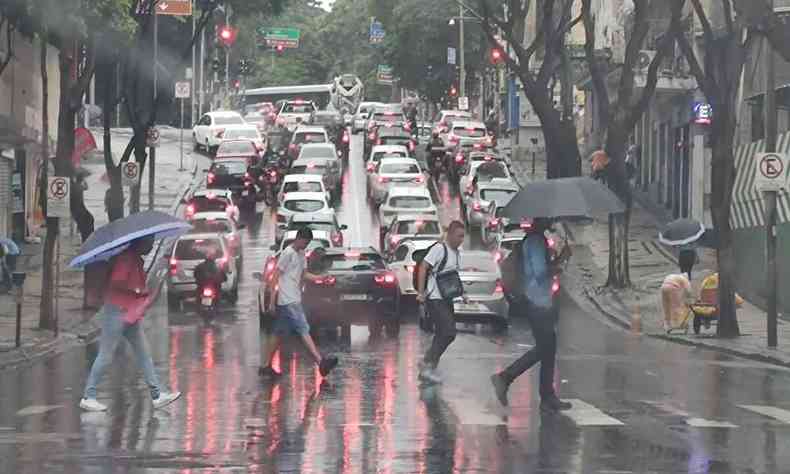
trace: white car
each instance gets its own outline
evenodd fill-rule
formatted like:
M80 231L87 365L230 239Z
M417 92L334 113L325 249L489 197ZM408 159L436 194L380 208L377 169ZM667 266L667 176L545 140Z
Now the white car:
M508 168L503 162L474 162L469 165L467 172L459 178L459 190L461 190L460 198L463 205L467 205L470 197L473 193L476 186L485 182L508 183L515 185L515 181Z
M383 241L379 243L382 250L382 254L388 255L393 251L398 244L408 240L419 240L436 241L442 238L442 232L440 220L437 215L403 214L399 214L392 221L390 225L386 230L383 236Z
M254 125L234 125L226 127L222 136L222 140L250 140L253 142L260 153L266 150L266 140L261 134L258 128Z
M242 126L247 124L239 113L231 111L216 111L206 113L201 117L193 128L193 139L195 149L202 146L209 153L214 152L223 139L226 128L236 126Z
M413 275L417 268L416 258L423 258L427 252L429 247L435 243L435 241L425 240L406 240L398 245L392 253L388 261L390 270L395 274L399 284L401 298L405 297L416 298L417 293L413 283Z
M379 209L379 218L380 232L383 233L389 226L397 214L423 214L438 215L438 210L432 199L431 195L426 187L392 187L383 201L383 203Z
M229 189L203 189L194 191L189 199L184 201L187 205L185 211L186 218L189 219L194 215L201 212L221 212L237 222L239 221L239 208L233 196L233 192Z
M225 272L227 279L221 286L221 293L229 300L235 303L238 298L238 291L239 275L236 259L232 257L227 240L221 233L190 233L180 237L173 247L169 262L169 271L167 281L167 300L169 309L179 309L182 299L194 297L197 290L197 286L194 275L194 269L205 260L208 252L212 252L217 258L217 263Z
M446 148L447 144L448 146L447 137L450 130L450 125L453 121L460 120L472 120L473 116L470 112L454 110L441 110L434 131L438 133Z
M307 144L324 143L330 143L330 139L325 128L318 126L299 126L294 132L289 145L288 153L291 159L295 160L299 154L302 146Z
M493 143L488 134L484 124L480 122L468 120L455 120L449 127L449 131L445 142L447 146L452 147L461 142L474 144L479 143L489 146Z
M246 227L242 224L238 224L224 212L199 212L191 216L189 223L193 225L192 233L219 233L225 237L229 245L229 249L236 259L238 264L240 262L242 253L242 240L240 230Z
M385 157L398 157L407 158L410 156L407 147L400 145L376 145L371 150L369 157L366 158L367 163L366 168L367 172L372 172L380 160Z
M496 178L488 182L480 182L471 190L466 203L464 216L468 225L472 228L481 228L487 225L487 213L490 203L494 201L499 205L504 206L518 193L519 189L518 185L513 181Z
M311 242L319 245L324 248L338 247L333 242L330 236L330 233L326 231L312 230L313 238ZM280 252L293 243L297 236L298 231L288 231L284 233L283 238L280 244L272 247L272 250L276 250Z
M297 160L308 159L326 159L334 161L336 164L341 176L344 172L343 161L341 158L342 152L339 152L333 143L308 143L310 144L305 144L300 147Z
M379 102L361 102L358 106L353 118L352 131L355 134L365 130L366 124L370 113L374 108L385 105Z
M406 187L411 186L426 187L426 178L417 161L412 158L383 158L378 164L375 170L368 174L368 180L367 193L369 198L377 205L381 203L391 187L395 186Z
M288 194L294 192L317 192L325 194L327 200L330 200L330 194L325 185L323 176L318 174L290 174L284 176L280 190L277 196L278 202L283 202L284 197Z
M330 212L331 208L326 198L325 193L317 192L293 192L286 195L278 208L277 207L275 235L277 242L281 241L288 223L289 217L298 213L319 213Z
M318 110L315 104L311 101L297 99L293 100L284 101L278 113L278 119L284 120L287 128L291 130L295 129L301 123L308 123L313 112Z

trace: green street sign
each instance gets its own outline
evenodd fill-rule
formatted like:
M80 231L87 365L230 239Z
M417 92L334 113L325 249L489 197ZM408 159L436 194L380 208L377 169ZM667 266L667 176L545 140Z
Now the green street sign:
M394 83L394 78L393 67L386 65L378 65L377 72L377 81L379 84L390 85Z
M259 45L265 44L266 46L273 47L281 46L287 48L298 48L300 37L300 30L296 28L262 27L257 28L258 41Z

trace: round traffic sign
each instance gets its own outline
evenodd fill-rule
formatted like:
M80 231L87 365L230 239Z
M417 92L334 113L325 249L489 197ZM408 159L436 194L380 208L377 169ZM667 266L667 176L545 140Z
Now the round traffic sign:
M59 199L63 199L68 193L68 187L67 178L63 177L57 177L50 182L50 195L55 198Z
M124 165L123 169L125 176L130 179L135 179L137 176L137 172L138 168L136 163L134 162L128 162Z
M761 173L765 178L772 179L778 178L782 176L784 172L784 164L782 159L779 155L773 154L765 154L760 161L759 169Z

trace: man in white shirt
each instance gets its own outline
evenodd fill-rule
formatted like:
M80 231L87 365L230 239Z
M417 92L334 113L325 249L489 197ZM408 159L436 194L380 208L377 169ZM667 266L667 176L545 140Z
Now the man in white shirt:
M272 333L267 336L263 359L267 365L259 370L259 375L273 378L282 375L271 366L273 356L280 345L283 337L293 333L299 336L319 367L321 375L326 376L338 363L337 356L322 357L310 335L310 327L307 321L302 304L302 286L303 278L312 281L320 277L305 271L306 264L305 249L313 237L311 229L303 228L298 231L294 242L283 250L279 257L277 266L269 283L271 288L278 288L275 305L275 298L270 298L271 304L276 307L270 309L275 316L274 324Z
M444 241L433 245L423 259L418 268L417 289L417 303L424 303L428 312L434 323L434 337L431 345L424 357L420 368L419 379L431 383L441 383L441 379L435 371L441 357L447 348L454 340L456 336L453 301L443 298L437 285L436 274L460 270L459 249L464 240L465 234L465 228L463 223L459 221L452 221L449 225Z

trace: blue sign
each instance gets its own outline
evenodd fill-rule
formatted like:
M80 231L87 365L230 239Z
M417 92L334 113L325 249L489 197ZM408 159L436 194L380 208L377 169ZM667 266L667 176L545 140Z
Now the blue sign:
M507 129L517 129L520 125L520 98L517 87L516 80L512 77L508 82L508 103L509 107Z
M371 43L378 43L382 42L386 34L383 27L382 23L376 20L372 20L370 25L369 34L369 38Z
M712 118L712 105L708 103L695 102L693 107L694 117L694 123L698 124L707 125L711 124Z

